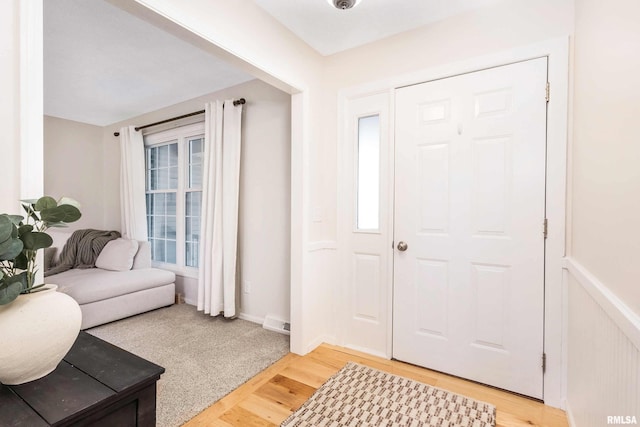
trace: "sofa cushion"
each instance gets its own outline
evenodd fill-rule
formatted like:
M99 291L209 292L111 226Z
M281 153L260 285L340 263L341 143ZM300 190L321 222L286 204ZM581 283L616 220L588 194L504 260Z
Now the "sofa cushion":
M149 241L138 241L138 250L134 258L132 269L148 268L152 268L151 247Z
M65 272L47 277L47 283L58 285L58 290L72 296L80 305L115 297L143 290L170 284L175 282L175 273L168 271L154 268L140 269L125 271L110 271L97 268L89 269L72 269Z
M138 241L139 248L135 255L132 269L148 268L152 268L151 253L151 247L149 241ZM54 229L52 228L46 231L53 238L53 247L57 248L57 251L54 256L52 262L52 266L55 266L59 260L60 254L66 242L72 234L72 232L66 229Z
M117 239L109 241L102 250L96 259L95 266L102 269L114 271L126 271L131 270L134 261L134 257L138 250L138 243L136 240L132 240L121 238L117 238Z

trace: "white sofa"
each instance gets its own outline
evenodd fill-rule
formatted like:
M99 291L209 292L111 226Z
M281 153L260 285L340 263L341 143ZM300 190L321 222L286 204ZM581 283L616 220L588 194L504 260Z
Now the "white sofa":
M149 242L139 241L131 270L123 271L110 271L99 268L73 269L46 277L46 283L58 285L58 290L74 298L80 306L82 313L82 330L173 304L175 299L175 273L151 267L151 251ZM72 233L70 232L50 229L46 232L51 235L56 252L54 260L58 259L65 243Z

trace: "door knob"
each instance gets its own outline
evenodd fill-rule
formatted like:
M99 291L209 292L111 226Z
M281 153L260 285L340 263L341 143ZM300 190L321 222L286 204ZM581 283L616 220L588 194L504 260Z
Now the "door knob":
M400 241L397 246L397 248L398 250L403 252L407 250L408 248L408 246L406 242L402 241Z

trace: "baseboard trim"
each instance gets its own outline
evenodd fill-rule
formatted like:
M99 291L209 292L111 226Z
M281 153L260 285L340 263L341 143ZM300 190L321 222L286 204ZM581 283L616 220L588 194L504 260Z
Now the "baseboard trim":
M264 318L262 317L255 316L244 313L239 313L238 318L262 325L264 321Z
M636 347L640 351L640 316L636 313L621 300L595 276L576 260L571 257L566 257L564 261L564 266L577 281L589 294L616 324Z
M376 350L349 344L344 344L345 348L353 350L359 352L372 355L383 359L390 360L391 358L383 352Z
M244 313L240 313L238 316L239 319L245 320L254 323L258 324L264 327L265 318L260 317L251 315ZM289 331L281 331L276 329L270 328L264 328L270 330L287 335L289 335ZM196 302L188 299L184 299L185 303L189 305L196 306Z
M568 401L565 401L565 407L566 407L565 411L567 418L569 426L570 427L577 427L577 425L573 416L573 414L571 410L570 405Z
M335 337L331 335L321 335L315 339L310 342L306 347L306 349L305 354L306 354L312 351L324 343L333 344L335 343Z

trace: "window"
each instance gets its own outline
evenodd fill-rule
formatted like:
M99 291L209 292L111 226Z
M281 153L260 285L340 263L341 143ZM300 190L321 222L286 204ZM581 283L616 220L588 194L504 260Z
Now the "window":
M362 230L377 230L379 226L380 159L380 115L373 115L359 118L358 123L357 184L357 229Z
M200 232L200 217L202 193L202 174L204 139L204 125L199 123L145 136L147 226L153 262L175 266L178 270L188 271L198 267Z

